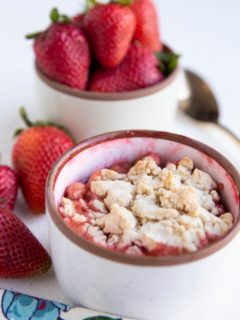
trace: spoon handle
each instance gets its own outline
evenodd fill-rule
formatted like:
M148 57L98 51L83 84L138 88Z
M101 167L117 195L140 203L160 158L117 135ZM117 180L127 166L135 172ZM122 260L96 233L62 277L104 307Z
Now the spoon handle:
M230 129L221 123L217 122L216 125L220 127L220 128L226 132L240 145L240 138Z

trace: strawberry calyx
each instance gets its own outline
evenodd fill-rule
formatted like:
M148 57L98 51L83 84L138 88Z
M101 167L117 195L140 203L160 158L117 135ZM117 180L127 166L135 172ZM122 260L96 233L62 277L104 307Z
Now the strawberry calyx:
M67 15L61 14L59 12L57 8L53 8L50 12L50 19L52 23L66 23L66 24L71 22L71 20ZM24 37L27 39L37 39L40 35L44 33L44 31L38 31L40 32L36 32L29 34L28 34Z
M156 52L155 54L159 62L159 68L164 75L167 76L175 69L178 63L178 61L180 57L180 55L173 52L167 51L164 51L160 52Z
M28 34L24 37L27 39L35 39L39 37L43 32L33 32L35 33Z
M134 1L135 0L111 0L111 3L119 4L120 5L127 6L131 5Z
M68 129L63 126L50 121L36 120L38 121L33 122L30 120L24 107L22 105L19 110L20 117L21 117L27 128L36 127L48 127L50 126L55 127L63 131L74 141L74 140L71 134ZM14 133L14 137L16 137L20 135L26 129L21 128L20 129L16 129Z
M91 9L97 5L104 5L102 4L96 0L86 0L85 3L85 13L89 11ZM117 4L124 6L126 6L130 5L135 1L133 0L111 0L110 3Z
M84 10L86 14L91 8L93 8L96 4L97 6L97 0L86 0L85 3L85 10Z

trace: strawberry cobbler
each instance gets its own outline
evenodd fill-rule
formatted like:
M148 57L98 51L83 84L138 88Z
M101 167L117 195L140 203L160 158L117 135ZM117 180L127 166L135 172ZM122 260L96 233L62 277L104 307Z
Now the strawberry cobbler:
M156 154L151 154L139 160L133 165L128 163L120 164L94 172L86 183L77 182L68 186L59 208L60 214L68 226L81 236L103 247L133 255L154 255L159 256L180 254L186 252L193 252L222 237L231 229L233 222L233 215L226 210L217 191L218 186L208 173L194 167L194 162L190 158L185 157L176 163L168 163L164 166L160 167L160 156Z

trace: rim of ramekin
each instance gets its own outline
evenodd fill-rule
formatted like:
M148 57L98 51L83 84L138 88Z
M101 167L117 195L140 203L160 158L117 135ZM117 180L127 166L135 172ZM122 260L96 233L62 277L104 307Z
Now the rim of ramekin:
M46 85L59 92L75 97L88 100L110 101L123 100L128 100L135 99L151 95L163 90L163 89L167 87L174 81L178 74L180 69L179 62L175 68L165 79L158 83L149 87L132 91L125 92L111 93L92 92L84 90L75 89L63 84L51 79L41 70L36 61L35 62L35 67L36 73L39 79ZM171 52L174 52L168 45L164 45L165 48Z
M127 131L119 131L98 135L81 142L65 153L55 164L52 168L49 174L46 185L46 203L50 217L57 228L65 237L81 248L97 256L114 262L118 262L126 264L141 266L164 266L177 265L198 260L211 255L221 249L235 237L240 228L240 210L232 228L226 235L217 241L212 243L197 251L174 256L135 256L108 249L97 245L83 238L68 227L60 216L54 200L54 187L58 176L65 164L79 153L89 148L102 143L113 140L137 137L144 138L151 138L162 139L177 142L189 146L202 152L216 161L229 173L240 194L240 175L235 167L222 155L214 149L198 141L182 135L162 131L136 130L129 130Z

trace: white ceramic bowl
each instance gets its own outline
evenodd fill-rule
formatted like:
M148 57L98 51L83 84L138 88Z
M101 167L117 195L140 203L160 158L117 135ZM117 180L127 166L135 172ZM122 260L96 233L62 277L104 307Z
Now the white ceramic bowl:
M101 93L77 90L56 82L48 78L36 65L36 89L38 106L45 118L65 126L71 130L73 135L78 141L101 133L118 130L137 129L170 130L173 123L178 105L179 97L186 98L190 95L189 89L179 64L175 69L168 77L158 84L147 88L129 92L121 93Z
M53 263L57 278L66 295L75 303L98 310L122 315L138 319L157 320L161 319L168 320L177 319L186 320L191 319L199 308L207 310L225 303L230 286L228 274L234 274L238 277L237 260L239 242L235 236L240 228L239 201L240 175L227 159L211 148L201 143L183 136L164 132L148 131L126 131L106 134L92 138L81 143L65 154L52 169L46 187L46 203L48 214L50 244ZM163 161L175 161L184 156L192 157L196 166L211 174L215 181L224 185L221 195L227 207L235 217L234 225L230 232L217 242L208 245L197 252L183 254L179 256L153 257L138 257L110 251L100 247L80 237L67 227L59 215L57 208L65 189L69 184L89 177L90 173L97 169L107 167L121 160L132 161L151 152L159 152Z

